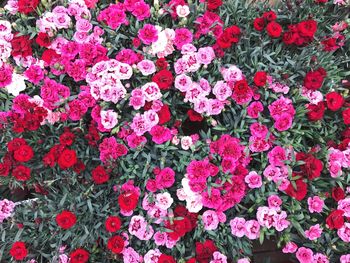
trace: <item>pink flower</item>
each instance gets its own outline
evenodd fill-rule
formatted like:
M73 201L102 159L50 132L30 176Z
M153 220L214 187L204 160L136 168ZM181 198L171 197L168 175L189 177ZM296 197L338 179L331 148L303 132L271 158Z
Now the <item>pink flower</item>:
M316 253L314 256L313 261L313 263L329 263L328 257L325 255L320 253Z
M158 31L154 25L149 24L145 24L142 29L139 30L138 35L138 36L140 39L144 44L149 45L157 41L158 39Z
M209 65L215 58L215 53L212 47L202 47L204 48L199 48L197 53L196 55L198 62L205 65Z
M247 110L248 116L252 117L250 118L255 118L255 119L259 117L259 113L263 111L264 109L263 105L262 103L258 101L256 101L252 102L248 107Z
M250 172L249 173L245 178L245 182L249 185L248 186L253 189L254 188L260 188L262 185L262 179L260 175L259 175L254 171Z
M285 131L289 129L292 125L293 121L293 119L291 115L287 113L284 113L279 116L279 117L275 119L274 127L279 131Z
M25 77L28 78L29 81L35 84L38 84L42 79L43 81L44 76L44 72L43 71L39 66L35 65L31 65L24 73ZM0 85L1 87L1 83Z
M192 84L192 79L186 75L185 74L181 74L177 76L176 75L175 82L175 88L181 91L181 92L185 92L189 89L191 84Z
M217 251L216 250L213 254L213 259L209 262L212 263L227 263L227 257L221 253Z
M132 15L133 15L138 19L136 20L141 21L145 19L150 17L151 15L150 10L150 6L143 1L138 1L134 6L134 10L132 11Z
M347 198L343 199L338 202L338 206L337 208L344 211L344 216L349 217L350 217L350 198Z
M311 249L303 247L300 247L296 253L296 256L300 263L312 263L313 261L313 253Z
M287 160L286 153L285 149L280 146L276 146L268 153L268 157L270 164L271 164L275 166L283 166L285 161Z
M159 232L159 231L155 233L153 237L155 241L155 244L158 246L163 246L165 245L167 240L167 236L166 232Z
M319 224L317 224L315 225L310 227L310 229L305 231L305 235L308 239L313 240L315 240L321 236L322 230L323 229L321 229Z
M163 126L157 125L150 130L150 134L152 135L152 141L156 143L157 144L162 144L172 139L171 130Z
M230 87L223 81L218 81L215 85L212 91L214 95L215 95L217 99L221 101L225 101L226 99L232 95L232 91Z
M245 224L245 234L248 238L252 240L255 239L259 238L260 234L260 225L257 220L247 220Z
M173 203L173 199L169 193L167 192L163 192L165 193L160 193L156 195L156 206L163 210L167 210L171 205Z
M122 252L123 256L123 262L127 262L134 263L142 262L142 256L141 256L131 247L126 247L128 248L124 248Z
M7 64L3 64L0 68L0 88L4 87L8 85L12 82L12 75L13 69L9 66Z
M345 254L347 255L342 255L340 258L340 263L350 263L350 254Z
M246 220L244 218L236 217L230 221L230 223L231 231L232 235L239 237L243 237L245 234L245 226Z
M180 50L181 50L184 45L187 44L191 43L193 39L193 36L190 30L186 28L180 28L175 30L175 36L174 43L177 49Z
M282 205L282 201L280 197L276 195L270 195L268 198L268 202L269 208L277 210L280 210L280 206Z
M162 189L171 187L174 184L175 180L175 174L174 170L168 167L167 167L163 169L156 175L156 184L158 189Z
M282 250L283 253L294 253L296 252L298 248L296 244L293 242L288 242Z
M204 228L207 230L213 230L217 229L219 222L218 216L217 215L215 211L211 210L208 210L204 212L202 216L202 220L204 225Z
M257 122L255 123L251 124L249 128L252 135L253 136L261 138L265 138L266 137L268 132L268 128L264 125Z
M156 68L154 64L151 60L141 60L137 65L137 67L145 77L146 76L153 74L156 70Z
M3 221L11 216L13 212L15 207L15 203L6 199L2 199L4 200L0 200L0 223L4 222Z
M250 263L250 262L249 258L240 258L242 259L238 259L237 263Z
M340 238L345 242L350 243L350 223L344 223L344 225L339 229L338 229L337 233Z
M147 191L154 192L158 191L157 190L157 185L156 180L152 179L148 179L146 183L146 187Z
M315 197L309 197L307 201L308 203L308 207L310 212L313 213L321 213L324 205L324 201L319 197L317 196L313 196Z
M104 110L100 112L101 118L101 123L105 129L112 129L117 125L118 121L118 114L112 110L110 110L104 111Z
M136 148L142 144L144 144L148 141L147 140L144 136L138 136L134 133L131 134L126 137L128 145L131 148Z

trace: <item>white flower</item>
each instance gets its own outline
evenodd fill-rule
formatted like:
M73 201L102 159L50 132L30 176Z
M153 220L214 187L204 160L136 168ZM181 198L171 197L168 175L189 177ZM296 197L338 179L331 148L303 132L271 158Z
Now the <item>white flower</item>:
M176 9L176 12L178 16L183 18L188 16L190 13L189 7L186 5L178 5Z

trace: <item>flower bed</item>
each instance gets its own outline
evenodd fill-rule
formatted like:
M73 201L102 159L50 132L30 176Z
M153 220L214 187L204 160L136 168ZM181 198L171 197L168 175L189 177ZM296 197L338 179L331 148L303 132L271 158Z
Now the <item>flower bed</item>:
M0 202L0 261L51 262L160 262L236 262L243 263L250 262L253 242L273 239L283 252L303 263L336 262L349 263L350 221L350 129L350 105L348 97L349 61L349 2L345 0L288 1L276 4L273 11L266 3L252 4L237 0L187 1L183 0L159 1L128 0L114 3L92 0L53 1L9 0L1 11L0 24L0 99L0 185L3 192ZM13 192L23 188L28 201L14 203Z

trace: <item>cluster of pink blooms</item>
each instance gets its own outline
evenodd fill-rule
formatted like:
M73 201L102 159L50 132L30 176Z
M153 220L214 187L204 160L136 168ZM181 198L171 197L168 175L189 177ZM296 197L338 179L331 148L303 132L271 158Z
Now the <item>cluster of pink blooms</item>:
M311 263L315 262L320 263L329 263L329 260L327 256L321 253L314 253L310 248L304 247L299 247L293 242L288 242L283 249L282 248L283 253L295 253L297 258L300 263ZM343 262L342 260L341 263L345 263L348 261Z
M99 145L100 156L100 160L104 163L115 160L116 159L127 154L127 148L122 144L118 143L115 137L107 137L103 139L103 140Z
M285 131L289 129L292 125L295 112L292 101L289 99L282 96L280 98L268 106L269 111L271 116L274 120L275 121L274 126L278 131Z
M260 225L260 226L265 227L269 229L273 227L279 232L280 232L287 228L290 224L290 223L287 219L287 213L281 209L282 201L277 195L272 195L268 197L268 206L262 206L258 208L256 215L258 221Z
M338 177L342 175L343 173L342 168L349 168L350 166L350 147L349 147L342 151L342 150L331 147L328 151L328 169L332 177Z
M240 237L240 238L245 236L246 237L253 240L259 238L260 234L260 225L258 221L256 220L245 220L244 218L238 217L234 217L230 222L231 232L233 236Z
M11 217L15 207L15 203L6 199L2 199L4 200L0 200L0 223L1 223L8 218Z

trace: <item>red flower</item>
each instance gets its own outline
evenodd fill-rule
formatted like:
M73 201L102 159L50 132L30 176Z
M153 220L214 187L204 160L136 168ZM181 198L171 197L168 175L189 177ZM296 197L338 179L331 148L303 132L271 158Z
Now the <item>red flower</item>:
M26 162L33 158L34 154L34 153L32 149L33 148L28 145L23 145L18 148L18 149L14 151L14 159L19 162Z
M80 248L79 248L72 252L71 253L69 257L70 257L70 263L84 263L88 262L89 258L89 252L84 249Z
M16 260L22 260L26 257L28 253L25 243L20 241L16 241L12 246L10 250L10 255Z
M275 12L271 10L272 11L270 11L263 13L263 16L261 16L269 22L273 21L277 19L276 13Z
M256 73L254 77L254 82L256 86L261 87L265 86L267 79L267 73L263 71L260 71L256 72Z
M274 21L272 21L268 23L266 29L269 36L273 38L277 38L280 37L280 36L282 32L282 28L280 24Z
M343 120L345 125L350 125L350 108L348 108L342 112Z
M345 194L344 190L340 187L333 187L332 190L332 198L336 201L338 202L339 201L345 198Z
M309 120L312 121L317 121L322 119L325 111L325 103L322 101L317 104L309 104L307 107L308 111L307 115Z
M19 149L19 147L23 145L27 145L27 143L25 139L21 138L14 138L14 139L8 142L7 147L7 148L9 152L13 152L18 149Z
M108 232L114 232L118 231L121 227L121 221L119 217L115 216L109 216L106 221L105 223L105 227Z
M0 163L0 176L8 176L10 171L10 164L8 163L2 162L4 163Z
M76 224L77 219L74 213L73 213L69 211L65 210L58 214L56 216L56 223L62 228L66 230L72 227Z
M223 4L222 0L208 0L207 5L208 10L214 10L218 8Z
M230 48L232 44L231 40L231 36L228 31L225 30L220 36L217 40L217 43L220 48L225 49Z
M256 18L255 18L253 23L254 27L257 31L262 31L264 29L265 25L265 19L260 17Z
M342 210L335 210L331 212L326 219L326 224L328 228L332 230L333 229L340 229L344 224L344 219L343 214L344 216L344 211Z
M234 25L232 26L231 26L225 29L225 30L229 35L231 44L233 43L237 43L239 41L239 37L241 33L240 28L238 26Z
M24 57L31 56L32 54L32 49L31 45L32 41L28 35L23 35L25 36L16 36L11 40L12 50L11 55L15 57L16 56L20 56Z
M303 200L307 193L307 184L301 179L299 179L295 181L296 186L296 190L294 187L292 183L291 182L286 190L285 189L286 194L294 198L299 201Z
M173 222L167 221L166 220L165 226L167 229L172 230L172 232L168 232L168 237L173 240L177 240L179 238L184 236L187 232L191 230L191 224L189 220L185 217L184 219L180 220L174 220Z
M110 250L114 253L116 254L120 254L123 250L125 245L125 243L124 239L120 236L113 236L108 240L107 247Z
M163 69L157 73L152 77L152 81L157 83L160 89L164 90L168 90L171 86L173 84L174 78L172 74L169 70Z
M217 248L212 240L206 240L204 243L196 242L196 258L199 263L209 263L211 259L214 252L217 251Z
M169 108L170 107L166 104L163 104L163 105L160 110L160 111L157 112L159 119L158 125L162 125L171 120L171 114Z
M24 14L28 14L34 11L37 7L39 3L39 0L19 0L18 3L18 10L19 12Z
M26 181L30 179L31 168L21 165L20 165L13 169L12 174L16 179L16 180L21 181Z
M157 58L156 65L159 70L167 69L168 65L168 64L165 58L159 58L158 60Z
M161 254L159 258L158 259L158 263L176 263L175 259L172 256L164 254Z
M75 136L71 131L67 130L64 133L63 132L59 138L60 144L65 146L69 146L73 144L75 139Z
M300 166L300 167L304 174L311 180L319 177L323 168L323 163L318 159L311 154L299 153L297 153L296 158L297 161L303 161L306 163Z
M109 175L103 167L99 165L94 169L92 171L92 178L95 184L102 184L106 182L108 182L109 178L110 178Z
M327 108L333 111L336 111L340 109L343 105L345 101L342 95L336 92L331 92L326 95Z
M297 27L299 34L304 37L313 37L317 30L317 22L314 20L310 19L310 20L303 21L298 24Z
M309 71L306 75L304 79L304 87L311 90L315 90L319 89L322 85L324 80L325 74L324 70L321 68L315 71Z
M202 115L191 109L187 111L187 114L190 120L190 121L195 122L201 122L203 119Z
M73 166L77 163L77 156L75 151L74 150L66 149L64 150L63 150L57 161L60 168L64 170Z
M118 203L121 209L125 211L132 211L136 208L138 201L138 197L137 193L133 192L124 192L118 196Z
M51 43L50 39L47 33L40 32L36 38L36 42L39 46L44 47L49 47Z
M299 37L297 33L290 31L283 33L282 41L287 45L290 45L294 43L295 43L298 38Z
M61 56L54 51L55 50L50 49L46 49L42 54L41 59L48 64L50 64L52 60L57 59Z

